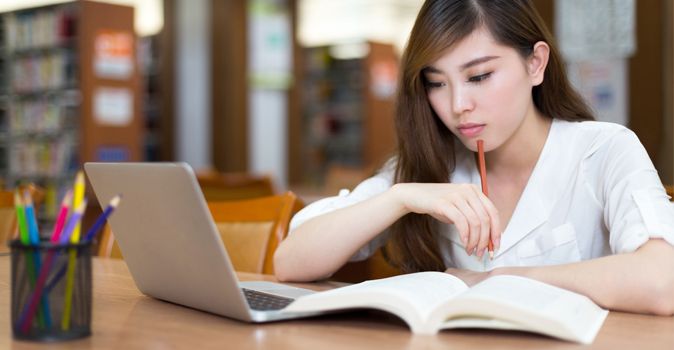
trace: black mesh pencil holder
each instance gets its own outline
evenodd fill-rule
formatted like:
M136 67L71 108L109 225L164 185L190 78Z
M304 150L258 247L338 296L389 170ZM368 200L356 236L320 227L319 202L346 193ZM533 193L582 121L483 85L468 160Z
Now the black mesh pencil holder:
M13 334L16 339L41 341L55 341L81 338L91 334L92 283L92 267L91 242L72 244L55 244L44 241L37 245L24 245L18 239L10 242L11 252L11 314Z

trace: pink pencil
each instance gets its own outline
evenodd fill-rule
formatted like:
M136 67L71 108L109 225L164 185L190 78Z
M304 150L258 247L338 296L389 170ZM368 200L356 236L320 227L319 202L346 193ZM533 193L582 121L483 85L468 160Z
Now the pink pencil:
M71 189L64 197L61 203L61 205L53 231L50 241L53 243L58 243L64 225L66 220L70 205L72 197L72 191Z

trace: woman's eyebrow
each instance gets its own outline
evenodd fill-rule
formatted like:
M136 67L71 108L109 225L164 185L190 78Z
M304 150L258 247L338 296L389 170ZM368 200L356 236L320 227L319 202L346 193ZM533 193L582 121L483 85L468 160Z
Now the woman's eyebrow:
M431 73L440 74L444 74L444 72L442 70L432 66L427 66L422 69L423 74L424 73Z
M500 56L483 56L485 57L480 57L472 60L460 66L460 71L463 71L473 66L477 65L496 59L500 58ZM445 74L444 70L428 65L430 66L425 66L422 70L423 73L440 74Z
M499 58L499 56L485 56L483 57L477 58L470 61L460 66L460 71L466 70L467 69L473 66L493 60Z

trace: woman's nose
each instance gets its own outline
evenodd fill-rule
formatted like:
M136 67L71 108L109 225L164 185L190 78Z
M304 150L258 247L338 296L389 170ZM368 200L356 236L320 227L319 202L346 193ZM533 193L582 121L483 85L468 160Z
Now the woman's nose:
M466 89L460 87L453 90L452 95L452 111L457 115L461 115L468 111L471 111L474 107L474 103L472 98L469 93Z

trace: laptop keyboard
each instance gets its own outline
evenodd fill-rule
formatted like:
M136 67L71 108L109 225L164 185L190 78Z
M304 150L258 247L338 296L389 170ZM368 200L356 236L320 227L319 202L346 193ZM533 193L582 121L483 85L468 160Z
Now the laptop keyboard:
M248 289L242 288L247 301L251 309L263 311L268 310L279 310L284 308L288 305L294 301L294 299L279 296Z

